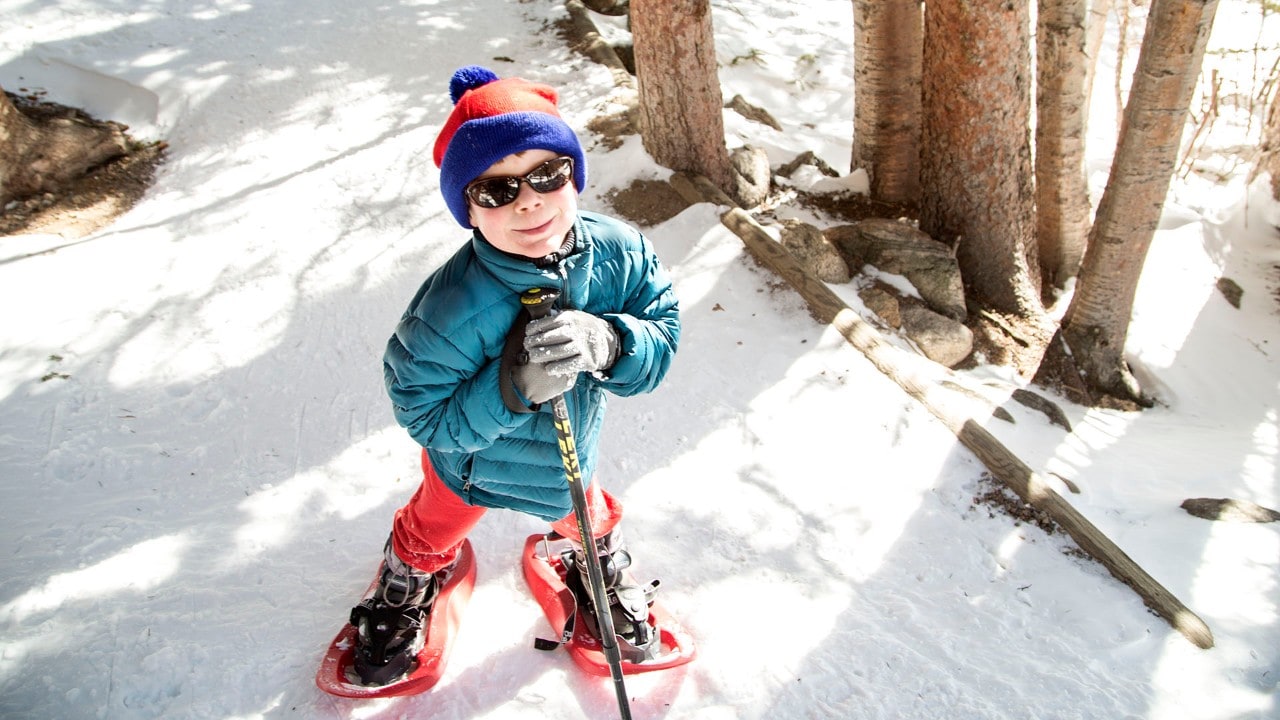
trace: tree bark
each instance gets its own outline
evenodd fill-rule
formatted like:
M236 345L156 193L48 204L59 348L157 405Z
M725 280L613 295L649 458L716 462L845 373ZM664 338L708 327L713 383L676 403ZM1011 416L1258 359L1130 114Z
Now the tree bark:
M921 165L920 228L939 240L956 243L958 260L969 296L987 307L1031 320L1044 315L1039 295L1039 268L1034 241L1034 197L1030 143L1030 24L1028 3L991 0L926 3L923 67L923 122Z
M1040 0L1037 22L1037 116L1035 148L1036 204L1036 239L1045 302L1050 303L1055 290L1064 288L1066 281L1076 275L1083 257L1090 219L1090 210L1085 163L1085 142L1087 122L1086 92L1089 78L1089 63L1086 53L1087 0Z
M916 203L920 191L921 84L923 30L920 0L854 0L854 71L855 113L851 170L865 169L870 181L870 194L873 199L891 203Z
M126 153L129 148L121 125L91 121L69 108L55 116L37 124L21 112L0 87L0 206L11 200L46 192L55 191L92 168Z
M1280 201L1280 88L1280 76L1272 76L1272 97L1267 107L1260 148L1261 152L1255 172L1265 172L1270 174L1270 185L1272 197Z
M721 189L732 194L733 176L724 137L723 98L719 84L709 0L632 0L630 9L639 99L639 127L644 147L659 164L674 170L696 173L707 177Z
M1124 360L1124 347L1142 267L1159 222L1218 0L1153 0L1107 186L1100 201L1073 300L1059 331L1088 387L1097 393L1149 404Z

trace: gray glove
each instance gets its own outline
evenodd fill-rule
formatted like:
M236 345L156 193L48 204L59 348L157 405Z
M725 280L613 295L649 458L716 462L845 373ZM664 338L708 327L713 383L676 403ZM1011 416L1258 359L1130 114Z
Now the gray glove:
M620 344L617 332L608 320L577 310L565 310L555 315L530 321L526 329L524 347L528 354L530 365L543 366L547 375L574 379L581 372L591 373L609 369L617 359Z
M536 406L546 402L572 388L577 378L576 374L562 375L549 374L547 364L531 362L514 366L511 370L512 383L522 396L530 403Z

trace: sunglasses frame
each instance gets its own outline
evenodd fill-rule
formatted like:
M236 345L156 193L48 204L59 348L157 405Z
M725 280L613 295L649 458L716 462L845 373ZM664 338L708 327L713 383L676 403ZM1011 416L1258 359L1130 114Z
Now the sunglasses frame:
M568 156L558 156L541 163L526 174L519 176L495 176L474 180L463 189L464 196L479 208L492 209L501 208L514 202L519 196L521 183L528 184L537 194L546 194L558 191L573 179L574 171L574 159ZM550 175L546 180L539 179L537 183L530 177L542 173ZM548 170L547 166L555 163L565 163L562 167ZM491 190L479 191L480 186L489 186ZM482 200L481 197L487 197L497 204L491 204L490 200ZM546 187L547 182L553 183L555 187ZM493 188L501 189L496 193Z

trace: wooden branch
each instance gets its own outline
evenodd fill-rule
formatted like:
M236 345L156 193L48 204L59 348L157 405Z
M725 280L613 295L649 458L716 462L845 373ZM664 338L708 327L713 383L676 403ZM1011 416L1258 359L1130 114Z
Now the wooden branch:
M722 222L741 238L751 254L793 286L807 302L816 318L831 324L883 373L895 382L953 431L959 440L981 460L995 477L1012 489L1026 502L1046 513L1075 540L1079 547L1137 593L1149 607L1201 649L1214 646L1213 633L1203 621L1134 561L972 417L950 410L935 384L910 369L908 361L896 359L905 353L886 342L876 330L864 321L825 284L805 273L788 251L778 243L746 212L734 207L722 215Z

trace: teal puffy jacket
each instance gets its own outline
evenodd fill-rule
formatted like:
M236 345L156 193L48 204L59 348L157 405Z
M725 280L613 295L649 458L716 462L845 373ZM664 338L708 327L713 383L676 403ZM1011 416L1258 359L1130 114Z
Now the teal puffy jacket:
M504 405L499 386L499 371L504 341L520 310L519 293L535 286L560 290L559 308L576 308L609 320L620 334L620 357L602 378L583 373L566 397L583 476L591 479L596 465L598 440L605 412L606 391L625 396L652 391L667 373L680 336L678 303L670 280L648 240L634 228L605 216L581 211L574 227L574 250L556 266L544 268L494 248L476 231L470 242L425 281L401 319L383 354L385 380L397 420L424 449L441 480L470 505L518 510L551 521L567 516L572 508L548 403L535 413L515 414Z

